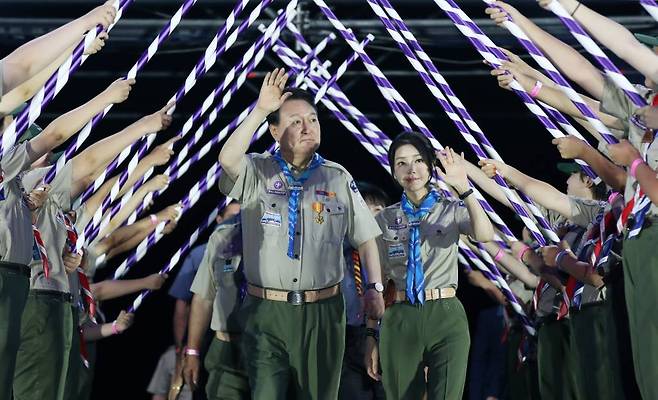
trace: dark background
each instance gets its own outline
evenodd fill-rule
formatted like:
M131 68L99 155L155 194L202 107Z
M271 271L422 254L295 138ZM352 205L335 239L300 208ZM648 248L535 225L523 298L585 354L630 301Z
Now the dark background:
M553 167L559 157L550 142L551 137L513 94L500 89L477 54L432 0L398 0L392 1L458 95L505 160L532 175L564 188L564 179ZM95 130L89 142L113 133L137 119L162 107L180 86L234 5L232 0L200 0L153 59L140 74L129 99L114 109ZM173 300L166 294L172 277L164 288L146 300L137 313L134 326L125 334L100 341L93 398L147 398L146 387L160 355L173 342L171 324ZM182 2L169 0L136 0L110 34L110 39L101 53L88 59L38 121L43 127L60 114L87 101L128 70ZM371 31L377 38L366 50L445 147L453 146L474 162L475 157L381 25L365 1L331 0L329 4L348 27L352 27L360 40ZM48 1L26 0L14 1L0 0L0 58L23 43L85 13L99 3L94 1L74 0ZM327 110L322 109L322 155L341 163L358 179L377 183L395 198L400 195L388 175ZM222 197L214 187L181 220L175 232L160 242L125 278L138 278L160 270ZM401 129L363 66L357 60L339 83L354 104L392 138ZM254 27L240 37L238 41L182 101L176 111L174 124L169 130L160 134L159 143L174 135L182 124L253 42L258 32ZM636 32L655 33L655 23L640 7L637 1L587 1L598 11L617 20ZM207 132L216 133L255 98L264 72L281 65L275 54L269 52L256 71ZM158 210L181 199L216 159L216 148L157 200L154 209ZM521 53L514 38L490 22L484 13L484 3L474 0L460 0L459 4L497 44ZM312 46L333 30L312 2L303 0L300 7L304 12L299 24ZM553 16L528 0L511 2L549 31L578 48L577 43ZM320 56L331 61L334 69L352 53L339 35ZM470 317L487 301L465 283L459 288ZM134 296L103 303L103 309L110 321L131 304ZM269 24L274 11L286 4L276 0L261 16L262 23ZM633 82L642 82L642 78L619 61L618 65ZM497 207L512 228L520 228L509 212ZM263 151L272 141L268 136L255 144L254 151ZM96 280L105 278L123 258L118 258L116 263L98 273ZM287 33L282 37L290 46L295 42ZM247 16L253 5L241 16ZM205 241L206 233L197 243Z

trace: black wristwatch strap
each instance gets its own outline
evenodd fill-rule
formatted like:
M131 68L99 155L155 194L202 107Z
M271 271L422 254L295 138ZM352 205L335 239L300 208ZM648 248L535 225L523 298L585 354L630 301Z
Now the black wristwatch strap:
M366 328L366 337L371 336L369 337L373 337L377 342L379 339L379 332L377 329L371 328Z
M473 193L473 188L470 188L469 190L463 193L458 196L460 200L464 200L465 199Z

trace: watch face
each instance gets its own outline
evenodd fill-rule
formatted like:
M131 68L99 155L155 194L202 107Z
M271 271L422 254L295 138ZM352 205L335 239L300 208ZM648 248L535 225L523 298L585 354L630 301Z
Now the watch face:
M378 282L379 283L375 283L374 287L377 292L382 292L384 291L384 287L383 284Z

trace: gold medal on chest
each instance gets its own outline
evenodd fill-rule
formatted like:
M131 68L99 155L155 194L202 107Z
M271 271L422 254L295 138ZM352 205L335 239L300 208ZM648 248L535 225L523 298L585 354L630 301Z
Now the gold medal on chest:
M324 218L322 214L324 210L324 204L320 202L313 202L312 205L313 212L316 213L315 220L315 222L319 224L323 224L324 222Z

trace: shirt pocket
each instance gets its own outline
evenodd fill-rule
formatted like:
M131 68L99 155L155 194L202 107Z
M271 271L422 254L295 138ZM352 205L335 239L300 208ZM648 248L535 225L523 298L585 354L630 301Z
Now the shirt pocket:
M423 223L420 227L421 240L430 250L437 249L446 249L457 243L459 233L457 223L446 224L436 223L431 224L429 223Z
M312 237L317 240L338 244L342 243L346 233L347 215L347 211L345 204L335 199L332 200L312 203L310 207L311 217L313 221L311 225L313 230ZM316 203L322 204L322 211L318 213Z
M265 194L260 197L260 226L265 237L273 238L287 233L288 225L287 215L288 203L288 198L289 197L269 194ZM272 241L266 241L266 243L272 243Z
M383 232L382 236L384 248L382 251L383 255L387 258L389 264L394 264L401 261L406 262L408 255L408 241L409 233L408 229L396 230L387 229Z

